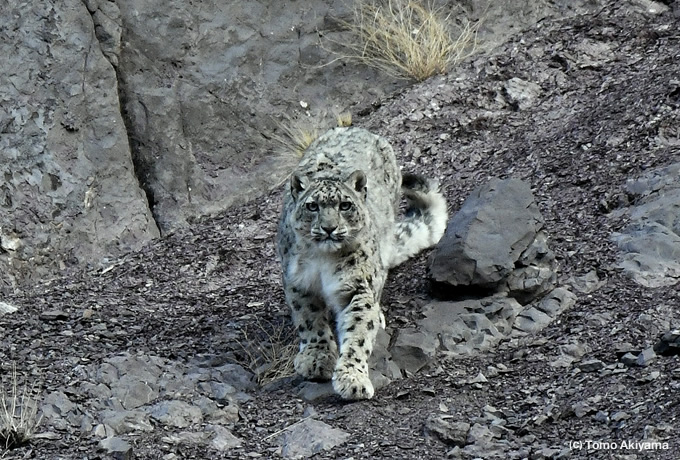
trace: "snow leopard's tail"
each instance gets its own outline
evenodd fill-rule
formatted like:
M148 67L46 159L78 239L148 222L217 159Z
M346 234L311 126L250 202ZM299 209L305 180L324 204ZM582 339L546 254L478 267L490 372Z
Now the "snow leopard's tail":
M404 219L396 224L394 236L394 244L388 262L390 268L398 265L419 252L436 244L442 237L446 228L448 217L447 205L443 194L438 190L438 186L435 182L414 174L402 173L402 191L407 202L407 208Z

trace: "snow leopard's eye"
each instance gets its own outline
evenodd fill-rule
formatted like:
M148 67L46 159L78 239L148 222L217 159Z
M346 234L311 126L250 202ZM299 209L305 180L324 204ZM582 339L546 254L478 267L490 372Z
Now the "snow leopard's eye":
M306 208L311 212L317 212L319 209L319 207L317 203L315 202L310 202L306 204Z
M352 207L352 202L346 201L342 201L341 203L340 201L339 207L340 211L347 211L351 209Z

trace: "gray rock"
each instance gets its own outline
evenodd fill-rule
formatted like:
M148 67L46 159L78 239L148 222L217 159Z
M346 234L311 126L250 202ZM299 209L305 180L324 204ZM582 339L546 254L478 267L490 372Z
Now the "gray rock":
M656 358L656 354L652 346L643 350L637 357L635 364L638 366L646 366L652 362Z
M522 298L525 303L553 287L555 281L554 266L554 256L547 246L547 238L542 231L543 221L528 184L516 179L501 180L495 179L477 189L466 199L461 208L451 219L445 234L433 254L429 265L430 275L434 281L453 287L479 289L494 291L509 291L511 295Z
M237 364L225 364L220 366L210 369L210 376L213 380L230 385L240 391L245 391L257 389L257 385L254 374L246 370L241 366Z
M514 105L521 110L527 109L535 104L535 101L541 93L541 89L538 84L520 79L521 78L514 77L507 81L504 85L505 94L506 98L510 104Z
M531 457L532 460L537 460L550 459L555 460L571 458L572 452L569 448L554 448L543 446L532 452Z
M595 291L604 285L606 281L600 280L595 270L592 270L581 276L574 277L570 277L568 281L572 288L578 292L585 294L589 294Z
M514 324L513 336L536 333L544 328L558 317L561 313L575 304L576 300L576 296L565 288L561 287L555 289L538 302L527 307L518 315Z
M605 364L601 360L595 359L584 361L578 365L579 369L584 372L595 372L600 370L604 368Z
M126 376L118 382L112 389L112 397L117 398L125 409L129 410L137 408L147 404L155 400L160 395L155 385L151 386L145 382L136 380L135 377Z
M418 322L419 329L431 337L440 337L442 347L445 351L457 354L471 354L489 349L512 332L512 327L516 316L522 309L521 305L514 299L498 295L478 300L468 300L456 302L433 302L425 306L423 310L424 319Z
M6 57L0 70L0 124L2 132L0 141L0 228L0 287L36 279L78 263L102 264L105 259L139 247L159 234L135 174L126 130L120 111L116 72L101 51L90 15L82 1L66 0L53 5L39 2L10 3L0 10L0 20L7 34L0 44L0 54Z
M115 434L122 434L137 431L153 431L153 426L150 421L149 414L142 410L127 410L123 411L105 410L100 413L100 419L102 423L114 430Z
M117 67L121 49L122 20L118 6L115 2L111 2L107 0L86 0L85 3L95 26L95 33L100 46L104 55L113 66Z
M155 420L167 426L181 428L199 424L203 419L201 409L183 401L177 400L171 400L169 401L161 401L147 408L146 409L151 417Z
M640 178L629 180L624 187L627 193L633 197L635 205L623 211L630 215L631 224L621 232L613 234L612 238L617 244L622 254L618 265L637 282L643 286L652 287L672 286L680 280L680 184L677 179L680 175L680 162L669 166L646 172Z
M39 318L44 321L48 322L53 321L63 321L68 319L68 314L60 310L47 310L40 313Z
M637 362L637 355L634 354L629 352L630 353L625 353L620 359L621 362L626 365L629 366L635 365Z
M200 445L206 445L212 437L212 434L208 432L191 432L184 431L180 432L174 432L167 435L161 438L164 443L171 444Z
M473 384L477 383L478 384L482 383L486 383L489 381L488 380L481 371L476 376L468 380L467 383Z
M44 398L43 403L42 411L45 417L52 417L65 416L70 412L74 411L77 407L68 397L63 391L56 391L49 394Z
M281 455L286 458L306 458L323 451L342 444L348 440L350 436L347 432L336 429L325 423L311 418L306 418L290 427L277 438L277 444L282 447Z
M393 380L402 378L401 370L397 363L392 359L392 352L388 349L391 340L391 336L389 332L380 328L377 334L376 341L373 351L369 359L369 376L376 390L385 386Z
M110 437L100 441L99 446L109 454L114 460L131 460L133 457L133 450L131 445L126 441L118 437Z
M581 418L591 413L595 412L595 408L592 407L588 402L584 401L579 401L571 406L575 416Z
M464 454L469 457L490 458L505 458L504 452L508 450L508 441L496 441L497 436L489 427L475 422L470 429L466 441L466 445L463 450Z
M12 305L9 304L5 302L0 301L0 316L7 314L16 312L18 309Z
M414 373L424 367L434 358L438 345L437 335L410 328L400 330L391 349L392 359L397 366L409 373Z
M198 384L198 388L205 392L207 394L213 399L218 400L225 400L236 394L237 390L233 386L226 383L214 381L208 382L202 382Z
M210 444L211 447L219 451L226 451L241 446L242 442L241 439L233 435L229 430L222 426L218 425L207 425L205 431L213 434Z
M445 443L461 447L465 446L470 428L470 424L466 422L455 422L449 421L450 417L443 416L438 414L432 414L425 420L425 433L431 436L435 436Z
M676 329L665 333L654 346L653 348L656 353L657 354L665 356L680 355L680 329Z
M297 387L298 395L306 401L313 401L333 396L336 394L332 386L332 382L318 382L304 381Z
M191 401L196 406L200 408L204 419L205 420L211 423L220 424L230 424L238 421L239 417L237 404L231 401L224 407L220 407L214 400L203 397ZM226 402L225 400L221 400L222 402Z

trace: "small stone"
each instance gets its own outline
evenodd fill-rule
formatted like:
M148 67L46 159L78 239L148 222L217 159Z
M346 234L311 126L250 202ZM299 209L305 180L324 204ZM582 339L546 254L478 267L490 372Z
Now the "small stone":
M601 423L609 423L610 420L607 412L602 411L598 411L593 417L594 420Z
M605 367L604 363L602 361L595 359L584 361L578 366L582 372L595 372L600 370Z
M586 402L584 401L580 401L571 406L574 413L576 417L581 418L585 416L590 413L594 412L595 409Z
M173 444L177 445L181 444L188 445L201 445L205 444L210 437L210 433L200 432L190 432L184 431L177 433L171 433L161 438L161 441L168 444Z
M499 369L492 365L489 366L487 366L487 376L492 378L498 376L499 374Z
M299 385L297 394L306 401L313 401L333 396L335 393L332 386L332 383L328 382L323 383L317 382L304 381Z
M624 411L619 411L612 414L611 419L613 422L617 422L631 418L629 417L631 416Z
M533 452L532 457L531 455L532 460L553 459L558 458L558 455L561 451L558 449L547 447L545 446Z
M614 349L616 354L619 359L628 353L635 355L639 354L640 350L639 348L634 347L631 343L627 342L622 342L614 345Z
M474 384L475 383L485 383L489 381L487 379L480 371L477 376L472 379L468 380L468 383Z
M680 329L676 330L673 330L665 333L658 342L654 346L654 350L657 354L665 356L680 355Z
M439 342L436 337L414 329L410 328L401 330L400 331L391 350L393 361L402 369L409 373L415 373L429 363L435 355Z
M308 457L344 443L348 440L350 436L347 432L334 428L323 422L310 418L304 419L300 422L290 426L278 439L278 443L282 448L281 455L286 458L293 458Z
M620 359L621 362L626 365L629 366L635 365L637 361L637 356L632 353L628 353L624 354Z
M241 439L235 436L225 427L218 425L208 425L206 428L206 432L212 432L214 435L211 441L210 445L217 450L222 451L226 451L233 448L240 447L242 443Z
M449 422L448 417L437 414L432 414L426 419L425 426L425 433L431 436L435 436L443 442L447 444L463 447L465 446L469 430L470 430L470 424L465 422Z
M49 310L42 312L39 316L39 318L44 321L62 321L68 319L68 314L60 310Z
M499 363L495 365L495 366L501 374L502 373L506 373L511 372L511 369L510 369L505 365L501 363Z
M658 371L652 371L650 374L644 377L644 381L649 382L656 380L660 375L660 372Z
M141 410L126 410L122 411L108 410L103 410L100 415L103 425L112 428L116 434L120 434L137 431L144 431L148 432L153 431L154 428L149 419L149 415L145 412Z
M99 444L101 448L107 452L113 459L118 460L131 460L133 457L133 453L132 446L127 442L121 438L117 437L112 437L101 440Z
M4 314L13 313L15 312L19 309L7 303L0 301L0 316Z
M638 356L635 363L638 366L646 366L652 361L656 358L656 354L653 348L651 347L642 351Z
M201 410L197 407L182 401L175 400L169 401L162 401L148 408L149 415L155 420L167 426L182 428L192 425L201 423L203 419Z

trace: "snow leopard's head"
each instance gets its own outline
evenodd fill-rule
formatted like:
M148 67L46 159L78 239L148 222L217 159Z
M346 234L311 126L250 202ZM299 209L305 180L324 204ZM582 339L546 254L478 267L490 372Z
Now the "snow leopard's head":
M345 181L334 178L323 178L313 179L300 175L294 175L291 179L291 194L295 202L295 231L303 238L311 242L324 251L332 252L337 251L353 242L358 236L366 225L368 217L365 204L367 191L366 186L366 177L363 171L356 170Z

